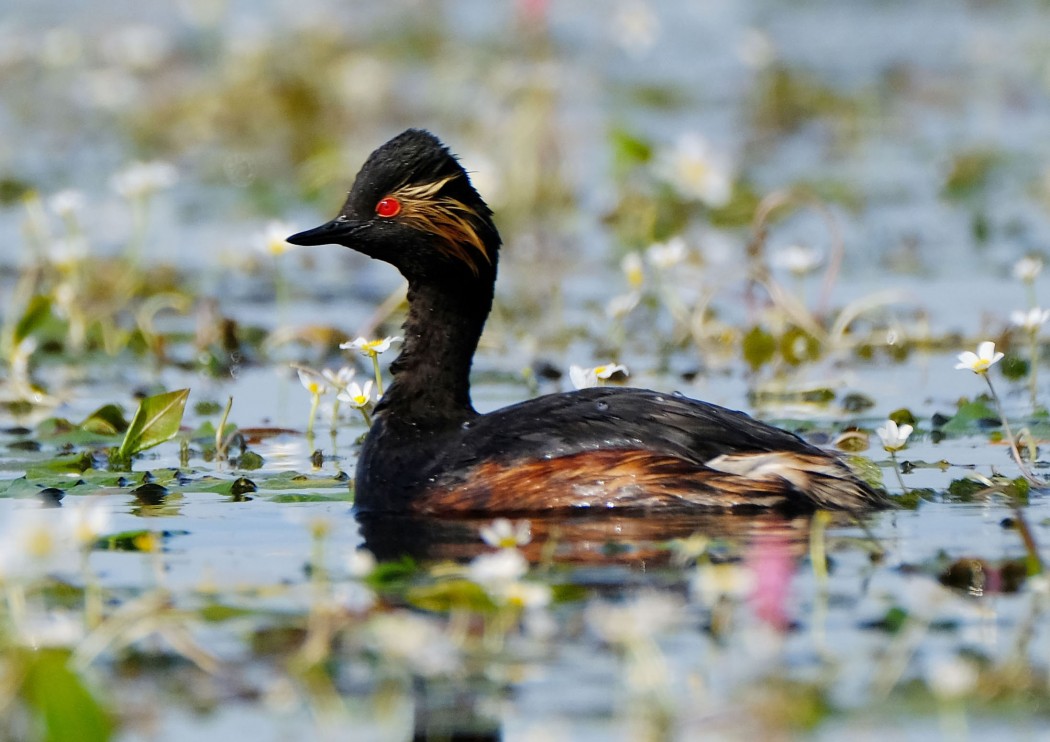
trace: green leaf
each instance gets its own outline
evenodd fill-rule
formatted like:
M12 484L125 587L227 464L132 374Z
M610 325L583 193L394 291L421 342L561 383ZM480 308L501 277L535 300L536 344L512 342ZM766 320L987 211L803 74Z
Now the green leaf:
M955 435L960 434L973 434L980 433L987 425L997 425L999 421L998 413L981 397L972 401L965 401L961 402L955 415L941 426L943 433Z
M993 170L1003 159L998 152L988 149L976 149L968 151L957 153L950 164L950 168L943 187L942 196L953 199L960 199L972 195L986 186L989 182Z
M204 621L217 623L253 615L257 612L243 607L226 605L218 603L212 603L202 607L198 612L198 616Z
M399 560L379 563L365 581L375 590L385 590L405 588L420 569L419 565L410 557L405 555Z
M28 337L50 317L52 304L50 297L43 295L35 295L30 300L24 314L18 321L14 330L13 339L16 344Z
M610 133L610 139L616 171L622 174L638 166L646 164L653 158L653 148L650 142L623 128L614 128Z
M424 610L435 612L447 612L453 609L465 609L480 613L488 613L494 611L496 606L482 587L466 579L457 579L430 585L412 588L407 591L406 598L411 605Z
M153 396L142 400L119 449L117 455L121 461L126 462L135 454L169 440L177 434L179 429L190 389L183 389Z
M114 726L111 717L77 675L69 668L69 652L62 650L46 649L32 653L26 652L21 656L26 662L22 693L28 706L35 711L42 725L43 734L42 739L48 742L62 742L66 740L77 740L81 742L104 742L111 738Z
M755 326L743 337L743 356L753 371L756 371L773 358L777 347L776 340L773 335L760 326Z
M116 404L106 404L88 415L79 426L81 430L102 435L117 435L127 430L129 424L124 417L123 410Z

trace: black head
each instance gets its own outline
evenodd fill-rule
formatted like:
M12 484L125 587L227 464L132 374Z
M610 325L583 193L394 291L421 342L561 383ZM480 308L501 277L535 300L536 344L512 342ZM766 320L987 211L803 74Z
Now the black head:
M466 172L457 160L435 136L423 130L409 129L375 150L362 167L339 215L327 224L288 237L289 242L300 245L341 244L394 265L408 278L436 277L450 272L493 279L501 239L491 219L491 211L472 186Z

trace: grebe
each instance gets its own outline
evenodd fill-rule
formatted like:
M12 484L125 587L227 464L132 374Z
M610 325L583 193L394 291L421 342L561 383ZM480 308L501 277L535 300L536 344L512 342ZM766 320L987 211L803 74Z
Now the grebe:
M842 461L788 432L757 421L746 414L676 395L640 389L600 387L546 395L485 414L474 411L469 392L469 371L493 298L500 239L490 211L454 155L431 133L411 128L378 148L363 165L339 215L330 222L287 238L296 245L340 244L395 266L408 281L408 310L401 353L390 367L394 380L379 401L356 468L355 507L358 513L411 513L439 515L582 513L585 509L622 512L727 511L836 509L858 511L888 506L888 499L858 478Z

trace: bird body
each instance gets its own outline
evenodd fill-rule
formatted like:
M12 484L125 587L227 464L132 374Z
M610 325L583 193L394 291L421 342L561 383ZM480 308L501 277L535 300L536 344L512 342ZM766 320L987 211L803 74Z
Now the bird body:
M408 281L408 309L402 351L391 367L393 381L379 403L359 458L355 481L355 508L362 513L415 513L445 515L514 514L602 511L671 512L685 510L750 511L765 509L801 511L823 508L857 511L887 506L887 499L858 478L842 461L788 432L754 420L746 414L681 396L644 390L604 387L542 396L481 415L474 410L469 395L469 370L493 297L500 238L490 211L453 155L429 132L410 129L376 150L361 169L341 213L330 222L287 239L297 244L339 243L396 266Z

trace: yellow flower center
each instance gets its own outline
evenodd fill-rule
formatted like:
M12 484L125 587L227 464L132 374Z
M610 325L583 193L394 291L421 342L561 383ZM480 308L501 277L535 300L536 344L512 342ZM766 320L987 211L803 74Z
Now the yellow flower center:
M26 551L30 557L41 559L48 557L53 551L55 547L55 541L51 533L47 530L43 528L35 529L26 542Z

